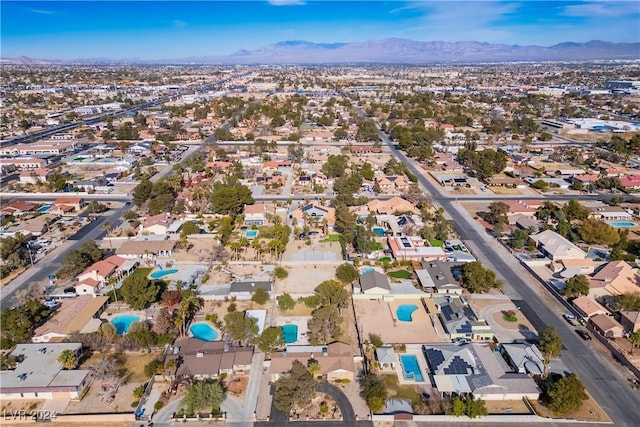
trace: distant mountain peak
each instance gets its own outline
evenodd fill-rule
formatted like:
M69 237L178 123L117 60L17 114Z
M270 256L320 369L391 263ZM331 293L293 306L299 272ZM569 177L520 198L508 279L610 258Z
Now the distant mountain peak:
M123 60L106 60L100 59L65 61L38 60L23 56L17 58L0 60L4 64L35 64L68 63L102 64L106 63L179 64L308 64L375 63L417 64L527 61L574 61L597 60L640 60L640 43L615 43L597 40L592 40L584 43L574 42L563 42L548 47L532 45L512 45L473 41L446 42L442 41L418 41L394 37L349 43L318 43L302 40L288 40L254 49L241 49L229 55L163 59L149 61Z

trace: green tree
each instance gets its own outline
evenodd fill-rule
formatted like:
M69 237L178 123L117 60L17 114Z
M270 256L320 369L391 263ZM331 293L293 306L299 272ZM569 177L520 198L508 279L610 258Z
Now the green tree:
M257 319L245 315L245 312L234 311L226 314L224 317L225 327L226 331L230 334L232 339L236 341L247 342L251 341L256 336L258 332Z
M203 302L194 290L190 289L181 291L181 296L176 319L176 325L180 330L181 336L187 336L187 325L188 323L202 306Z
M458 417L464 416L466 411L466 407L465 403L460 397L456 396L452 401L452 415Z
M345 263L337 267L336 272L336 278L345 284L351 283L358 279L359 275L357 270L351 263Z
M468 398L466 401L466 405L465 412L468 417L473 419L480 416L484 416L488 415L488 411L486 407L485 401L481 399Z
M614 297L614 304L617 309L623 311L640 311L640 294L636 293L625 293Z
M572 373L567 376L562 378L555 382L547 392L548 404L549 409L559 414L566 414L578 410L582 404L588 397L586 392L584 386L576 374Z
M635 347L640 346L640 330L633 332L630 333L629 337L629 341L630 341L632 345L631 350L631 354L633 354Z
M585 220L589 215L589 210L576 200L570 200L561 208L565 215L565 219L569 222L575 220Z
M73 350L65 349L59 355L57 359L64 369L68 369L67 370L75 368L78 362L76 354Z
M592 244L597 244L614 245L620 241L620 235L615 228L603 221L592 219L585 219L578 228L578 232L581 238L585 243Z
M374 374L370 374L363 377L360 382L361 389L360 394L365 401L372 412L376 413L380 413L384 407L388 394L384 380L380 377Z
M143 386L139 386L135 388L132 393L134 398L137 399L141 399L144 395L144 388Z
M590 287L588 278L583 275L580 275L569 278L563 291L563 292L566 297L571 297L581 295L588 295Z
M295 403L302 407L309 405L315 395L316 389L316 382L309 370L300 362L295 360L287 374L279 378L275 383L274 404L277 409L288 414Z
M140 206L148 200L151 195L153 189L153 185L148 178L144 178L134 189L132 196L133 197L133 201L136 205Z
M348 157L341 155L330 155L327 160L323 165L321 170L327 177L332 178L341 177L345 174L348 167Z
M476 261L464 264L460 281L461 285L470 292L475 293L484 293L495 287L498 288L502 285L496 278L496 274L491 270L484 268L481 263Z
M321 305L312 312L312 316L308 323L308 337L311 344L316 345L325 344L339 339L341 332L340 326L342 321L339 311L335 305Z
M349 301L350 293L344 288L340 282L333 280L324 281L314 289L315 294L318 295L320 305L334 305L337 309L341 310L347 306Z
M257 303L257 304L264 305L269 299L269 292L263 288L257 288L253 294L251 300Z
M127 339L131 340L138 348L142 348L150 350L153 345L155 345L155 338L149 327L149 325L145 322L134 322L130 327L126 335Z
M296 303L289 293L284 292L286 293L284 293L278 297L278 304L279 308L283 311L287 311L291 310L295 307Z
M198 381L191 384L186 387L183 403L185 404L187 413L195 413L205 411L212 413L218 413L221 404L224 398L224 392L222 387L218 381L206 380L208 381Z
M496 202L492 202L489 206L489 211L485 219L491 224L495 224L499 223L506 224L508 223L507 215L510 209L508 205L503 202L500 201Z
M149 281L146 276L138 274L132 274L124 279L122 287L120 289L121 294L125 302L133 309L141 309L145 308L150 304L158 301L161 291L161 287L159 283L155 281Z
M186 236L194 234L199 234L201 230L200 229L194 222L190 221L187 221L182 225L181 230L181 234Z
M217 214L236 215L241 214L245 204L248 205L255 203L251 195L251 190L247 187L239 183L229 184L225 184L217 182L210 193L209 198L212 211Z
M281 267L276 267L274 272L277 279L284 279L288 277L288 272L285 268ZM254 242L258 240L256 239L255 239Z
M259 350L265 353L270 353L276 351L284 346L284 339L283 332L281 327L271 327L264 329L261 335L256 338L255 343Z
M539 335L539 339L537 346L544 356L544 367L543 378L548 378L548 371L551 358L559 355L563 345L562 340L558 334L557 329L553 326L548 326L542 330Z
M522 248L529 238L529 233L525 230L519 229L515 229L511 234L511 239L510 243L512 248L517 249Z

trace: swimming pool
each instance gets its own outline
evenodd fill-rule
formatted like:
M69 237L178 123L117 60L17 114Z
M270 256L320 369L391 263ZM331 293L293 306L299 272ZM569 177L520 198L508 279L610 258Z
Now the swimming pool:
M375 268L369 267L365 267L364 269L363 267L362 274L365 274L370 273L376 270L373 269Z
M291 344L296 342L298 338L298 326L294 324L289 324L281 326L284 336L284 340L286 344Z
M129 313L125 314L121 314L114 317L111 321L119 335L123 335L127 333L133 323L140 322L141 318L139 316L132 314Z
M372 230L376 235L380 237L384 237L385 236L385 232L384 228L380 227L373 227Z
M244 233L245 237L252 239L257 237L259 232L258 230L246 230Z
M37 209L39 213L44 213L50 210L52 206L53 205L44 205Z
M628 228L635 227L637 223L630 221L612 221L614 222L609 222L610 225L615 228Z
M419 308L414 304L401 304L396 308L396 313L398 320L406 322L412 322L412 313Z
M150 278L154 279L158 279L171 274L178 272L178 269L167 269L165 270L158 270L150 274Z
M217 340L219 336L218 332L212 327L206 323L194 323L189 329L190 333L196 338L203 341L212 342Z
M401 355L400 358L403 371L405 379L413 379L418 382L423 382L424 378L421 372L417 359L416 355Z

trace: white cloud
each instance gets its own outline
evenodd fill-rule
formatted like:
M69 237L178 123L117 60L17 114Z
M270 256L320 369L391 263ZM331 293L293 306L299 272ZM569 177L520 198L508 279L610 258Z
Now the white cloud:
M268 3L273 6L295 6L304 5L306 1L302 0L268 0Z
M179 20L180 19L177 19L173 20L173 26L177 28L183 28L187 26L189 24L185 21Z
M56 13L53 11L41 9L32 9L34 8L28 10L31 12L37 14L48 15L52 15Z
M610 1L606 2L602 1L591 1L581 4L574 4L565 6L562 14L566 16L591 18L604 17L621 17L640 13L640 3L633 1Z

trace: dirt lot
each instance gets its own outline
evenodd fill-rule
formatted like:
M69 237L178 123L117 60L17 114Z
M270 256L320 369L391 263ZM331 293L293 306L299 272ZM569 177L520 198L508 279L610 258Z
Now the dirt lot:
M524 194L518 188L498 187L490 187L489 189L494 193L498 195L519 195Z
M530 414L529 408L527 406L522 400L513 400L497 401L485 400L485 404L487 408L488 414Z
M573 418L579 421L602 422L610 423L612 421L592 397L590 395L588 400L584 402L580 409L571 413L560 415L556 415L551 411L539 402L532 402L537 413L541 416L551 418Z
M433 326L429 316L419 300L402 301L396 300L389 303L381 301L356 299L355 304L358 324L362 331L362 339L368 339L370 334L379 334L385 343L413 343L436 342L445 342L449 340L439 336ZM412 303L418 305L418 310L412 312L412 322L404 322L396 320L395 310L400 303Z
M321 283L326 280L335 279L335 275L336 265L330 264L307 264L295 265L283 265L288 272L288 278L276 281L274 290L276 294L281 294L285 292L296 295L303 294L312 294L315 288Z

